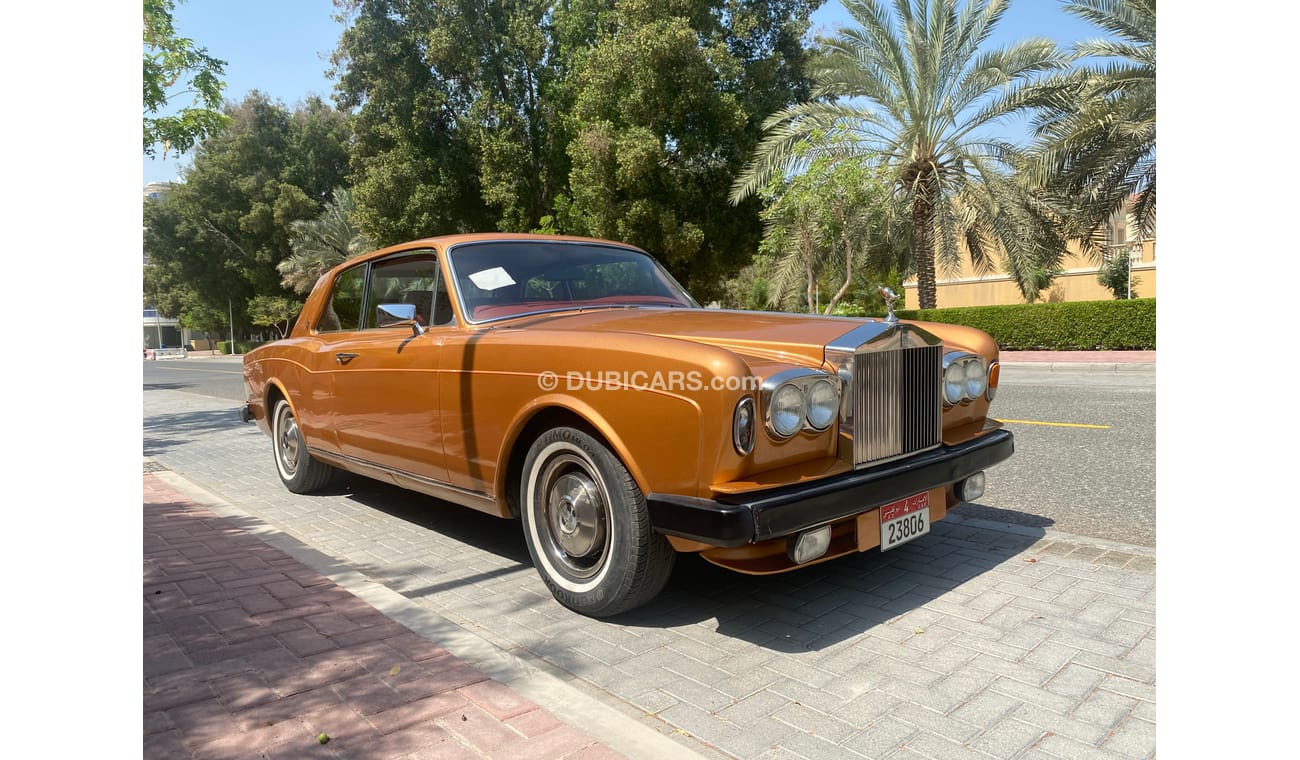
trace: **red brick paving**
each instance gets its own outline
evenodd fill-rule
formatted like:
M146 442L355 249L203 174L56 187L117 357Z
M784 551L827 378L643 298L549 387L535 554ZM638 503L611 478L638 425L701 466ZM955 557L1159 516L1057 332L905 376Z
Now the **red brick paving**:
M239 527L234 521L217 517L153 475L144 474L144 758L513 758L618 758L618 754L365 603L337 585ZM322 746L317 738L323 731L331 740Z

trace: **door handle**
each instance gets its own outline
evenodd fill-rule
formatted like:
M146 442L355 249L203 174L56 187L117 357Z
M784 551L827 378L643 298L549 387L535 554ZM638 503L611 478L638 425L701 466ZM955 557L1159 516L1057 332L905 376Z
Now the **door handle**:
M345 365L360 355L356 353L344 353L336 353L336 362L341 365Z

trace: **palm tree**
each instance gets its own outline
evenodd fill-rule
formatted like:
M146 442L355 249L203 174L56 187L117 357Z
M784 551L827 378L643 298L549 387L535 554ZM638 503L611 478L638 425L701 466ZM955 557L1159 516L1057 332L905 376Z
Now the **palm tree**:
M293 253L277 265L283 285L301 294L309 291L322 274L343 261L372 249L372 242L354 225L356 207L349 190L337 187L333 192L333 197L319 216L313 219L293 221L290 226L290 242Z
M1074 59L1101 59L1103 63L1086 65L1043 81L1026 102L1040 108L1034 128L1040 141L1034 176L1070 204L1081 227L1075 231L1090 249L1110 215L1132 204L1131 213L1144 236L1154 236L1156 209L1156 0L1070 0L1064 9L1110 33L1114 39L1090 40L1074 45Z
M989 134L996 122L1022 109L1023 92L1040 74L1065 67L1067 59L1049 39L1035 38L997 49L982 50L1008 6L1005 0L894 0L891 14L878 0L846 0L844 5L858 26L841 30L826 43L828 55L811 100L776 113L765 122L767 134L733 186L731 200L735 204L762 187L778 172L798 171L818 156L879 164L889 178L911 226L911 248L922 309L935 307L935 259L949 272L960 266L959 241L964 242L976 272L991 271L997 249L1027 300L1034 300L1056 269L1065 250L1049 207L1037 193L1017 180L1013 169L1023 158L1016 146Z

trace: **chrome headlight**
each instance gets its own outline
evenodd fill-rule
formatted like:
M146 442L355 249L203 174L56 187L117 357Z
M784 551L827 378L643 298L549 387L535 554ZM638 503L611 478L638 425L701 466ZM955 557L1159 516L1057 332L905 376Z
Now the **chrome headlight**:
M803 426L806 413L805 401L803 393L799 387L791 383L784 383L771 395L771 405L769 409L769 422L774 433L782 438L787 438L795 434Z
M737 452L743 456L749 454L753 448L755 437L755 423L756 419L754 401L752 397L746 396L738 402L735 409L733 421L733 443Z
M767 378L763 384L761 396L762 413L769 433L778 440L784 440L803 430L821 432L831 428L840 412L841 401L840 380L838 376L807 368L797 368L780 372Z
M985 394L988 388L989 379L982 358L965 352L950 352L944 356L943 389L944 403L950 406L955 405L967 400L974 400Z
M809 426L818 431L824 430L832 424L839 410L840 401L838 392L833 383L825 379L813 382L807 392L808 407L807 412L807 419Z
M965 391L965 373L964 362L955 362L947 366L944 372L943 395L945 403L949 405L954 405L959 403L963 400Z
M965 362L965 392L967 397L973 400L978 398L985 392L987 380L986 372L980 360L976 360Z

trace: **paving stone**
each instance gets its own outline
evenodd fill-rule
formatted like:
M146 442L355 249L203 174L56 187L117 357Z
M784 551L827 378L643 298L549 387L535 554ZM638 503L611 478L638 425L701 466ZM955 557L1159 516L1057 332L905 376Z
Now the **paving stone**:
M801 704L787 704L774 712L771 717L784 723L799 731L821 737L837 743L856 733L859 728L837 718L815 710Z
M794 703L789 698L773 692L764 690L757 692L726 707L717 711L717 716L741 727L747 726L761 719L771 716L780 709Z
M660 690L678 700L710 713L714 713L733 704L735 700L718 690L689 678L680 676L659 687Z
M1014 712L1023 703L1019 700L992 690L987 690L976 694L951 712L953 718L975 726L990 726L995 725Z
M843 704L831 714L839 718L851 726L861 729L865 728L881 718L887 715L902 701L899 697L882 690L874 690Z
M1043 708L1034 704L1025 704L1016 709L1014 717L1037 726L1041 726L1051 733L1068 737L1073 740L1095 747L1109 733L1106 729ZM1043 747L1049 751L1055 751L1048 747Z
M1100 685L1099 688L1148 702L1155 703L1155 688L1152 684L1114 675L1107 675Z
M842 743L848 749L870 758L884 757L890 752L903 745L909 739L918 733L918 728L887 715Z
M1045 688L1050 691L1067 696L1081 699L1094 691L1104 678L1105 674L1092 668L1074 664L1068 664L1059 671L1045 684Z
M1040 739L1045 733L1044 729L1013 717L1001 720L985 730L969 744L972 748L997 758L1023 757L1020 753Z

